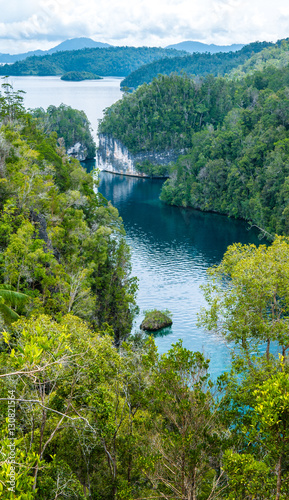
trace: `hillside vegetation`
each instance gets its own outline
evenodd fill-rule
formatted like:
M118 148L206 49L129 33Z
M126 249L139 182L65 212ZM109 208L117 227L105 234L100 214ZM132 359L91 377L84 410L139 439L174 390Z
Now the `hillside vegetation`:
M169 179L163 187L161 199L167 203L192 207L207 211L213 211L247 220L271 233L289 234L289 194L288 190L289 172L288 168L289 160L289 66L279 70L270 68L246 78L235 91L234 105L224 119L217 127L212 123L193 135L191 148L187 155L179 158L176 164L172 166Z
M59 143L61 141L66 151L77 143L81 143L86 153L86 158L94 158L96 151L96 145L92 136L90 124L84 111L74 109L66 105L62 104L57 107L52 105L48 107L46 111L42 108L37 108L32 111L32 114L37 120L38 127L42 129L45 135L49 135L54 131L57 135Z
M122 77L127 75L142 65L164 57L173 57L180 54L178 50L169 49L142 47L138 48L132 47L109 47L105 48L90 48L81 50L65 51L39 57L34 56L28 58L23 61L18 61L11 65L6 64L0 67L0 75L14 76L25 75L51 76L58 75L73 71L93 73L102 76L117 76Z
M99 133L112 135L123 142L131 152L150 151L160 151L174 148L178 150L182 148L187 148L191 146L192 134L210 123L218 124L222 121L232 106L232 100L235 92L224 78L215 79L209 75L202 83L196 83L187 76L180 76L175 74L170 76L161 76L149 85L144 84L133 93L124 95L123 98L104 111L104 117L99 126Z
M22 104L22 95L5 82L0 97L0 268L0 488L1 500L141 500L155 498L182 500L240 500L251 498L262 500L288 498L289 444L287 433L289 406L288 350L289 346L289 244L287 238L277 237L271 246L231 245L218 266L209 270L210 279L203 288L209 306L199 317L200 324L237 347L231 372L223 374L216 384L209 377L209 360L199 352L191 352L178 341L164 354L158 354L153 337L144 338L139 332L130 336L135 309L136 280L130 276L130 255L119 214L102 196L95 193L92 175L85 172L76 160L68 158L55 133L45 132L38 118L27 113ZM279 108L287 89L272 93L269 88L260 91L255 104L256 88L252 86L246 102L246 123L240 125L234 107L224 118L221 105L213 112L212 101L206 100L213 119L224 124L220 129L232 145L243 126L252 131L261 124L265 129L257 145L268 144L276 124L281 137L271 167L272 174L267 193L274 189L288 149L286 134L288 106ZM214 132L213 125L194 133L205 156L211 146L201 134ZM181 90L196 93L197 88L175 77L173 84ZM212 93L214 78L206 82L207 93ZM216 80L216 88L227 89L223 80ZM269 113L257 115L262 102ZM253 135L244 141L249 146L255 140ZM251 157L238 168L248 167ZM226 128L230 116L232 131ZM214 145L219 152L222 140ZM188 172L196 166L188 164Z
M210 74L217 76L222 76L228 73L233 69L241 65L254 54L261 51L266 47L274 45L267 42L256 42L245 46L242 49L235 52L223 53L221 52L213 54L209 53L196 53L182 57L178 56L171 58L163 58L154 62L142 66L134 71L121 82L121 87L135 88L144 83L149 83L160 74L165 75L169 75L174 72L180 74L185 73L191 76L202 76Z
M270 66L261 71L256 70L242 79L215 78L211 76L194 79L179 75L160 76L149 85L143 85L107 110L100 128L101 133L111 134L120 140L133 152L149 150L184 149L184 153L170 169L170 178L163 186L161 199L167 203L216 212L248 220L271 233L289 234L288 180L289 102L289 66L280 62L280 67ZM284 44L278 49L266 49L266 51L279 51L284 61L287 52Z
M129 276L130 265L129 250L123 237L124 232L116 210L94 192L92 175L85 172L78 161L68 158L62 145L58 143L56 132L49 133L49 120L53 121L57 108L52 107L45 116L39 111L40 123L23 109L20 95L12 92L10 86L5 84L7 97L1 97L1 111L3 118L1 132L0 208L1 219L0 230L1 265L0 281L29 296L30 300L28 309L36 314L46 313L57 319L70 311L95 325L109 324L113 330L116 341L130 332L133 316L135 283ZM46 122L46 132L42 126L44 118Z
M271 67L280 69L287 66L289 63L289 41L287 38L265 48L260 52L256 53L241 65L231 71L230 75L232 78L237 77L242 77L249 73L262 70Z

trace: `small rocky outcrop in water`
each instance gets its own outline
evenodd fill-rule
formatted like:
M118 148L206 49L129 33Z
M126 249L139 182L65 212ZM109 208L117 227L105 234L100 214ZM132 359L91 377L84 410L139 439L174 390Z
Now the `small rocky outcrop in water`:
M140 326L141 330L152 331L156 331L161 329L172 325L172 319L171 319L169 311L165 311L165 312L157 310L154 310L150 311L146 311L144 320L142 322Z
M61 76L61 80L66 81L74 81L76 82L86 80L99 80L103 78L90 72L86 72L70 71L72 72L68 72Z

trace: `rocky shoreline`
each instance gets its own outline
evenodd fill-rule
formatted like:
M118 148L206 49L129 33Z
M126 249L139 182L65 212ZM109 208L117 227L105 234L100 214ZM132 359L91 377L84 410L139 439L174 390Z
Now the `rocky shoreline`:
M97 152L97 162L99 169L117 174L138 177L150 177L152 176L138 171L136 165L148 161L154 165L168 166L170 163L175 161L184 151L179 151L169 150L161 152L157 152L153 151L149 152L143 152L134 154L129 151L126 146L112 136L99 134L99 146Z

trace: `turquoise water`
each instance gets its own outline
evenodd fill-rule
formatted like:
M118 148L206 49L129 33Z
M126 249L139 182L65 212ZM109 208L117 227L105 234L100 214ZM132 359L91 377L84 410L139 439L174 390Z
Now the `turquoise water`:
M258 243L256 232L248 231L245 223L213 214L206 214L195 211L166 206L159 201L159 197L162 181L124 177L102 172L100 176L100 190L118 209L123 219L128 241L132 249L132 273L139 278L138 302L141 311L133 329L138 331L143 315L143 310L152 308L169 309L173 315L173 326L155 337L160 352L164 352L170 348L171 344L182 338L185 347L203 352L211 359L211 372L214 378L230 365L230 349L220 336L205 331L196 326L197 314L201 307L205 305L200 286L208 281L206 273L208 267L219 263L228 245L238 241L245 243L253 242ZM121 78L106 78L98 81L64 82L58 77L34 77L13 77L9 79L16 90L20 89L26 91L24 102L27 108L42 107L46 109L50 104L57 106L63 103L86 112L96 136L98 121L103 117L103 110L122 97L119 86Z
M139 281L138 304L141 310L134 327L134 331L139 331L139 326L144 316L143 311L150 308L169 309L173 315L173 325L155 337L160 352L165 352L177 339L182 339L184 346L194 351L201 351L211 359L210 368L213 379L230 366L230 348L221 336L204 330L196 326L198 312L205 302L199 286L207 282L207 268L220 262L227 246L234 242L251 243L259 243L256 232L248 229L246 223L215 214L202 213L198 211L168 206L158 200L163 180L143 179L116 175L101 171L99 191L117 207L123 220L128 242L132 250L132 274L137 276Z

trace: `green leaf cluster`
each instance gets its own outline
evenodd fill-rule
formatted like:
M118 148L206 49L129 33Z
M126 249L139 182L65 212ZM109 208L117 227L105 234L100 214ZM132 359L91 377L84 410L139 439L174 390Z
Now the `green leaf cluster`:
M201 85L195 82L187 76L181 76L175 74L168 76L160 76L149 85L144 84L133 93L124 95L122 99L106 109L99 127L99 134L112 135L123 142L131 152L174 150L180 152L192 145L192 135L212 123L216 125L222 122L228 112L232 107L232 99L233 93L225 79L219 78L207 77Z
M83 146L85 153L87 159L95 157L96 147L91 131L91 126L84 111L74 109L66 105L62 104L57 107L52 105L48 107L46 111L41 108L37 108L32 111L32 116L36 118L38 123L42 128L45 135L49 135L54 132L57 134L59 141L62 141L66 151L77 143L79 143Z
M87 123L85 115L65 107L49 108L47 114L39 110L40 120L26 113L9 87L9 97L3 96L13 108L17 105L20 109L16 117L7 119L6 106L2 107L2 118L0 155L1 159L0 176L0 258L1 262L0 281L18 296L28 295L30 299L25 306L26 314L46 312L56 318L71 311L96 325L107 323L111 325L117 342L130 332L135 306L136 280L130 276L130 256L128 247L125 242L123 226L116 210L95 192L93 176L87 173L75 159L70 159L58 141L56 133L49 133L54 127L53 123L61 117L60 126L68 129L68 134L77 134L77 128L69 131L69 123L75 123L82 129ZM19 305L14 302L14 316L17 317ZM46 121L48 130L44 131L42 119Z

